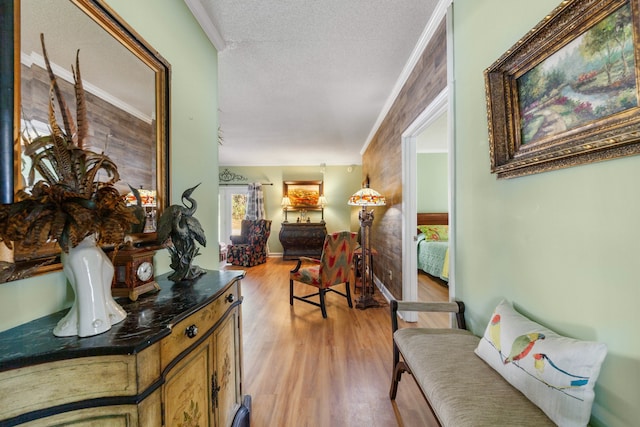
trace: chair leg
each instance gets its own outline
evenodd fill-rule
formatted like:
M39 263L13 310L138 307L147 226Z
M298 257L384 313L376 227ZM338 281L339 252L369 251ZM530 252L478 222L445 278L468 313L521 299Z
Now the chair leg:
M346 293L348 304L350 308L353 308L352 299L351 300L350 283L348 282L346 282Z
M290 280L290 305L293 305L293 299L294 301L293 294L293 286L294 288L293 280Z
M323 318L327 319L327 316L325 304L325 297L326 289L319 289L320 304Z

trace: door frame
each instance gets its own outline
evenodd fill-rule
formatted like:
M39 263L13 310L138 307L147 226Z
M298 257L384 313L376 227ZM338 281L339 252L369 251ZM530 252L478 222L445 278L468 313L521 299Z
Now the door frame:
M447 114L447 136L449 176L448 182L449 232L449 300L455 299L455 283L455 164L454 97L453 27L453 0L440 0L437 6L437 16L443 16L446 21L447 67L447 84L443 90L407 128L402 134L402 176L403 198L402 239L403 279L402 300L417 301L417 246L415 241L417 225L417 136L423 131L446 110ZM401 317L406 321L417 322L418 316L416 312L406 312L400 312Z
M407 128L402 134L402 142L403 208L402 234L403 238L402 256L403 262L402 274L403 280L402 299L408 301L418 301L417 282L417 207L417 137L423 132L444 113L449 110L449 88L445 87L411 124ZM405 312L400 314L404 320L410 322L417 322L417 312ZM449 150L451 147L451 120L448 115L447 122L447 136ZM451 151L448 155L449 160L449 205L451 205ZM448 215L451 217L451 210Z

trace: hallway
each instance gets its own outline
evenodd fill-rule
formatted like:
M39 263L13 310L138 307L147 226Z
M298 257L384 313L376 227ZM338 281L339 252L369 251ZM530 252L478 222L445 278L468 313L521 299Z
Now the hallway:
M244 378L243 390L252 397L252 427L277 426L339 427L436 426L431 413L414 381L408 375L401 383L395 404L390 401L388 395L391 375L392 355L391 332L388 305L376 289L376 299L381 302L381 307L364 310L349 309L345 299L330 293L327 299L328 320L323 319L318 308L296 301L291 309L288 296L288 274L297 262L271 257L266 264L246 269L247 274L242 283L243 304ZM297 283L295 293L312 293Z

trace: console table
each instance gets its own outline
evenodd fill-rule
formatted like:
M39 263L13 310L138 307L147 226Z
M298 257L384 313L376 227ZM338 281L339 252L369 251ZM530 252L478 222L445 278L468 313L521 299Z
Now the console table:
M327 233L325 223L290 223L286 222L282 224L279 235L279 239L283 247L283 260L294 260L302 256L317 258L321 257L324 240Z
M189 425L212 426L249 425L250 398L242 395L241 281L245 271L209 271L192 283L176 284L166 278L167 274L157 277L161 291L140 296L136 302L126 299L117 300L127 313L127 318L103 334L85 338L73 337L56 337L51 333L58 320L66 314L65 310L0 333L0 426L27 425L49 426L70 425L115 426L177 426L189 419Z

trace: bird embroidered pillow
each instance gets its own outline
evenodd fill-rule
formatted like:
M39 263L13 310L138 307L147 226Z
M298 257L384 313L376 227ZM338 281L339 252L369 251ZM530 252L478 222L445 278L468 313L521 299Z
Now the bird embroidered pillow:
M532 321L515 311L511 304L504 300L495 308L484 334L475 350L476 354L503 376L508 382L523 393L526 397L543 410L550 419L560 426L586 426L589 422L594 395L593 389L599 374L601 365L608 351L603 343L580 341L562 336Z

